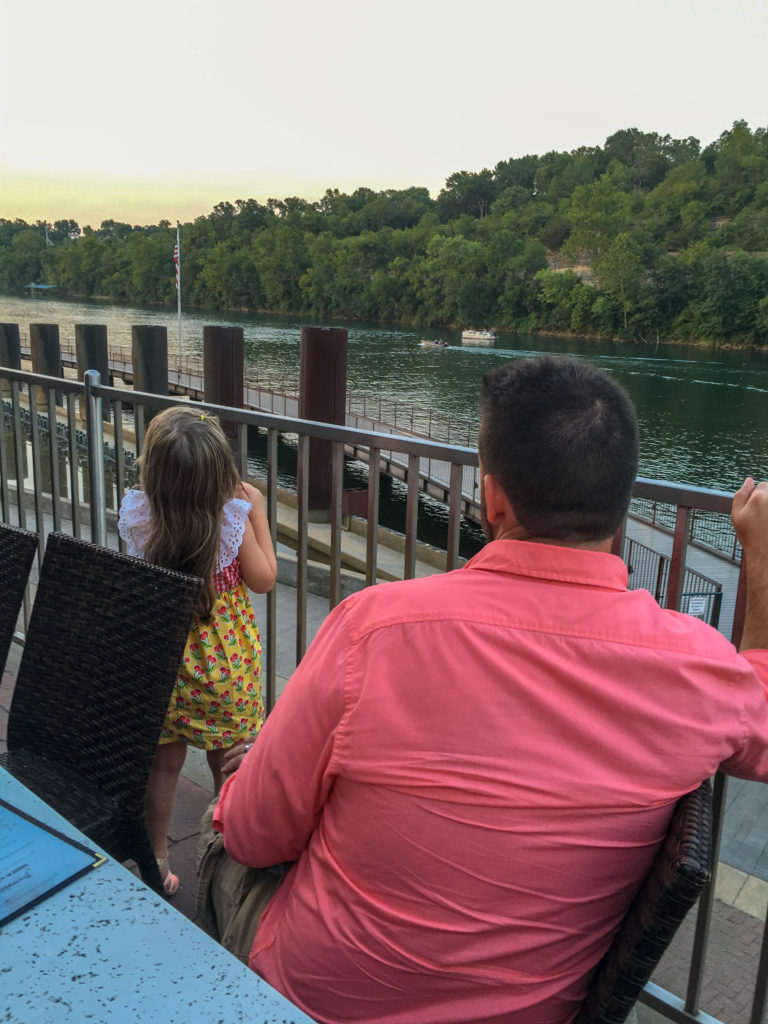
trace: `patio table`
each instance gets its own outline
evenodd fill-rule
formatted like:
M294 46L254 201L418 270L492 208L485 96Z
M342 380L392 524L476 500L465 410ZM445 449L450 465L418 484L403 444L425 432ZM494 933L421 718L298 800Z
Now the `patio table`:
M107 860L0 927L0 1022L11 1024L94 1024L177 1022L183 1024L313 1024L308 1017L109 856ZM0 798L53 829L99 853L92 842L6 772L0 768Z

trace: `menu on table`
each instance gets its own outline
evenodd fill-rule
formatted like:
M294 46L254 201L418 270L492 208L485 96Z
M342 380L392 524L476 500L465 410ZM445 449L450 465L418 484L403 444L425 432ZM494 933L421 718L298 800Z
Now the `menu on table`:
M0 926L37 904L75 879L103 863L105 858L0 799Z

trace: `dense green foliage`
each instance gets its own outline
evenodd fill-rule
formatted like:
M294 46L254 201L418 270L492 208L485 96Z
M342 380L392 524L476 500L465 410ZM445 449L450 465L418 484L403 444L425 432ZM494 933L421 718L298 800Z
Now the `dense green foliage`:
M225 202L181 229L183 302L222 309L256 309L382 321L573 332L632 338L768 344L768 130L737 122L709 146L627 128L609 137L603 146L503 160L492 170L452 173L435 201L423 187L377 192L362 187L349 195L330 189L318 203L299 199ZM62 219L50 225L0 220L0 289L17 290L34 281L54 284L68 293L136 302L176 303L171 253L176 232L167 221L145 228L105 220L97 230Z

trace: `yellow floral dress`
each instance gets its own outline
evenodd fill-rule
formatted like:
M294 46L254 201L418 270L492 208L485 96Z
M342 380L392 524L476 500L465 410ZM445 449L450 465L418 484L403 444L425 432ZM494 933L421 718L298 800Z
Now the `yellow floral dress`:
M224 506L214 582L217 597L210 619L202 620L195 616L175 682L159 743L180 742L208 750L227 748L239 740L255 736L263 725L264 713L261 686L261 645L258 628L237 558L250 505L246 500L232 499ZM150 521L149 503L143 491L129 490L125 494L119 513L119 534L125 541L128 554L141 558L149 535Z

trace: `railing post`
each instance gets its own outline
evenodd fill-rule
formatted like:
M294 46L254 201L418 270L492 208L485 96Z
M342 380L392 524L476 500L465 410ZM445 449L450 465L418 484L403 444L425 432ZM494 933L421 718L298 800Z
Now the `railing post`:
M746 603L746 582L748 569L746 556L743 551L738 580L731 637L731 641L738 649L740 645L745 621Z
M691 508L683 506L678 506L676 516L671 560L668 579L666 607L669 609L680 610L680 604L683 590L685 570L685 557L688 540Z
M100 385L100 374L94 370L87 370L84 375L88 452L88 463L91 533L91 539L93 543L106 546L107 529L106 522L106 496L104 466L102 405L101 397L93 393L93 388Z

